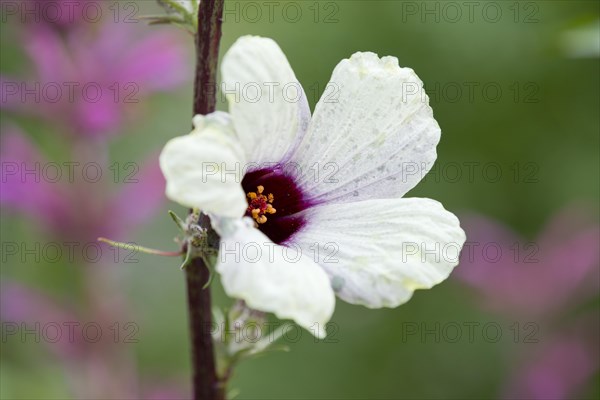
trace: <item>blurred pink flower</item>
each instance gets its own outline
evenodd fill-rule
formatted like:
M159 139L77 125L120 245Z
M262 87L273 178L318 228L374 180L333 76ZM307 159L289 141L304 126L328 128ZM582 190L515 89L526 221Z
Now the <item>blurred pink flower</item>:
M47 159L40 154L31 141L16 128L12 127L4 127L0 141L0 163L2 168L1 177L0 204L7 206L29 215L39 221L58 230L63 228L70 212L65 194L65 188L40 178L39 174L30 172L38 170L47 163Z
M4 75L0 77L1 91L0 107L29 115L36 114L51 121L59 122L66 131L85 136L100 137L117 134L127 116L134 116L143 106L143 99L155 92L170 90L182 85L190 74L186 73L185 49L175 32L156 31L140 35L144 28L139 24L116 23L106 20L94 29L76 28L62 34L47 26L35 26L24 33L24 47L35 67L36 76L25 80Z
M600 229L596 215L586 207L574 205L563 210L553 217L535 241L528 242L504 225L482 216L463 216L461 220L471 242L465 245L455 277L476 289L483 308L501 313L510 318L528 318L543 326L545 331L544 340L537 344L532 344L521 357L507 383L503 397L509 399L539 399L566 400L578 395L582 388L598 370L598 346L597 339L599 332L597 309L591 318L580 318L576 325L570 321L572 312L598 295L599 284L600 242Z
M54 27L56 29L68 29L84 22L93 23L97 18L98 10L102 13L109 11L108 7L101 7L103 3L96 0L80 0L76 1L68 0L20 0L13 2L6 2L3 7L5 18L9 21L13 20L23 24L36 25L46 25ZM87 3L94 3L88 7Z
M42 119L44 128L50 123L55 124L66 137L64 150L68 161L47 157L29 137L13 125L1 125L0 160L2 167L0 205L27 215L34 224L50 230L53 238L85 245L94 242L99 235L126 241L131 230L149 220L163 204L165 182L158 165L158 154L153 154L139 163L127 162L133 167L118 179L112 176L107 138L123 131L124 122L131 117L142 118L142 100L154 92L174 89L185 82L185 51L174 32L147 31L141 24L115 24L108 18L94 25L60 20L53 24L42 22L23 26L24 47L34 66L35 74L28 81L4 75L0 77L0 108L29 117L36 116ZM72 312L60 301L37 290L2 279L0 290L0 314L3 322L33 324L88 322L90 317L106 325L127 319L127 301L113 277L118 261L112 251L102 251L99 260L78 259L82 280L72 284L84 286L85 302ZM140 382L131 346L112 341L107 334L98 344L83 340L70 340L65 336L48 346L64 367L74 398L186 398L175 386L152 382ZM102 178L99 182L86 177L80 166L96 164ZM31 0L26 4L43 7L51 2ZM79 165L72 177L68 163ZM62 175L54 181L44 171L50 166L50 176ZM57 2L62 7L67 2Z
M104 320L98 319L99 314L94 314L94 320L90 322L89 315L82 316L49 296L33 288L24 286L4 278L0 288L0 317L3 327L3 340L8 343L13 340L23 340L23 332L28 331L30 336L38 332L38 341L45 344L63 366L74 398L137 398L161 400L183 400L191 397L181 388L185 385L167 382L162 379L147 379L139 375L137 366L127 347L131 345L126 342L116 342L114 335L110 333L108 328L118 321L113 319ZM96 339L86 339L84 328L88 322L105 329L105 334Z
M599 365L598 345L597 340L598 325L597 316L581 321L577 326L559 334L554 337L539 344L535 350L526 356L522 364L516 368L503 396L506 399L539 399L568 400L582 395L581 390L594 375L598 371Z
M106 236L121 239L134 228L147 221L163 206L165 198L164 193L165 182L158 165L158 157L153 153L140 163L131 163L138 169L129 182L120 182L119 190L114 193L108 193L106 182L86 182L77 169L71 182L63 162L49 162L26 136L15 127L3 127L5 131L0 139L0 160L2 167L2 178L0 196L0 205L18 211L31 217L40 225L61 235L71 235L80 241L95 241L98 236ZM51 182L43 171L47 166L53 164L62 176L57 182ZM103 160L87 160L95 162L104 172L105 176L110 167ZM80 165L85 165L86 159L79 161ZM107 176L108 180L114 179Z
M462 217L463 225L470 241L465 245L455 277L477 289L484 302L484 307L513 315L532 317L544 317L583 301L598 293L598 268L600 260L599 246L600 240L600 227L592 213L586 212L584 208L572 206L554 216L535 241L527 241L504 225L483 216L471 215Z
M144 223L154 216L157 211L164 205L165 197L164 193L166 184L158 163L158 153L152 153L143 161L139 171L136 173L134 178L136 182L128 183L124 183L122 189L110 198L106 207L106 212L110 212L111 218L106 218L105 212L103 218L105 226L102 228L107 230L99 234L114 237L123 233L123 226L136 226Z
M77 321L76 315L73 311L59 305L40 292L4 279L0 286L0 313L1 319L4 324L3 329L6 333L6 339L14 335L20 335L22 328L20 324L25 324L30 330L37 324L43 327L49 324L56 324L62 329L72 322ZM81 355L83 349L79 336L74 336L71 342L68 335L62 335L48 347L60 358L73 358ZM8 327L10 323L19 325Z

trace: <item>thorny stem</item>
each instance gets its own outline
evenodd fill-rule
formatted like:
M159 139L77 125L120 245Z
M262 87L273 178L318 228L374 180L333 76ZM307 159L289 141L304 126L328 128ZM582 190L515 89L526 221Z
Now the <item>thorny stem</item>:
M224 385L217 376L214 350L211 332L212 317L210 287L203 288L209 277L209 270L200 256L192 260L185 270L186 274L188 305L191 338L193 381L193 396L195 400L225 400L225 389ZM197 60L194 87L194 114L207 114L215 111L216 100L214 91L209 89L216 81L216 76L224 0L201 0L199 5L198 22L198 30L195 39ZM210 221L205 217L200 219L199 224L202 228L210 228Z

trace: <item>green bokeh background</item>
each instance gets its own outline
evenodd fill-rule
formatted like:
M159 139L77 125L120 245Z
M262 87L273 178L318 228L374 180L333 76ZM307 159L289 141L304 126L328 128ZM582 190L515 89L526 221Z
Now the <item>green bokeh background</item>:
M243 2L226 0L227 13L223 27L222 54L240 35L251 34L272 37L279 43L307 92L312 109L337 63L358 50L399 57L400 65L412 67L424 81L443 135L437 153L440 179L428 178L409 194L437 199L454 213L476 211L507 223L526 237L533 238L552 214L576 200L597 204L599 197L599 58L566 58L560 46L563 31L599 16L598 1L550 1L518 2L519 13L515 22L514 2L495 2L504 14L497 23L489 22L482 13L484 2L475 10L473 22L465 15L454 23L452 10L442 11L448 2L356 1L292 2L304 13L296 24L283 17L284 2L280 2L270 22L264 2L258 2L263 15L254 23L255 13ZM237 370L230 387L241 389L241 399L371 399L496 398L525 345L513 343L510 326L514 321L480 311L476 295L451 278L431 291L418 291L409 303L394 310L371 310L338 302L332 322L339 326L332 343L316 342L306 330L297 343L288 342L290 353L277 352L242 364ZM176 261L140 256L143 264L123 265L120 280L131 302L132 318L140 327L138 344L132 344L144 376L179 379L184 385L190 369L184 281ZM155 96L145 104L150 111L111 145L111 157L120 163L138 159L160 148L169 138L189 132L192 91L191 84L174 94ZM42 344L12 342L2 343L1 398L65 398L65 381ZM69 265L29 265L2 264L2 278L8 277L45 290L76 305L78 301L77 270ZM455 344L416 336L403 339L403 324L408 322L428 325L471 322L498 322L504 331L498 344L483 340L480 330L471 344L465 337ZM161 248L169 247L177 231L164 210L130 240ZM29 219L2 210L2 240L25 241L46 240ZM1 71L14 73L29 67L18 44L10 40L11 27L3 24ZM62 143L34 122L19 121L50 156L61 159ZM467 179L465 166L456 182L443 178L445 165L478 162L473 180ZM514 181L514 164L535 166L534 182ZM440 7L440 20L405 13L408 2L420 9ZM502 176L497 183L485 180L482 168L487 162L500 164ZM581 396L598 398L598 384L588 387ZM156 11L152 1L141 1L141 14ZM500 87L503 93L493 102L494 91L483 92L484 85ZM215 304L229 302L217 286ZM477 84L471 100L465 83ZM462 94L456 97L455 86L462 87ZM314 7L321 11L315 23ZM184 214L183 207L168 205ZM538 334L543 343L546 332Z

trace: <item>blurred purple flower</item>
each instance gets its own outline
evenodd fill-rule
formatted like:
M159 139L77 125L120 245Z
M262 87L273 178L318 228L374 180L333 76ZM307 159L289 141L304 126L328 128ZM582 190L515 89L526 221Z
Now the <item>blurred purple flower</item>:
M76 314L57 304L42 293L18 284L14 282L8 282L5 278L0 285L0 316L3 323L11 323L26 324L31 329L37 324L44 327L48 324L58 324L61 328L72 322L77 321ZM75 337L70 343L68 335L61 335L58 340L53 342L50 348L56 355L62 358L73 358L81 355L82 349L82 344L80 340L80 336ZM15 334L19 335L21 330L20 324L16 329ZM3 329L9 330L9 325L4 325ZM11 335L7 334L7 338Z
M139 171L135 176L136 183L127 183L123 184L123 188L112 197L106 207L106 212L110 212L112 218L105 218L106 213L103 216L106 231L98 233L105 236L116 237L125 233L123 227L137 226L147 221L164 205L165 199L164 193L166 184L158 163L158 153L152 153L143 161Z
M14 20L23 24L52 26L56 29L69 29L83 22L92 22L97 19L96 14L102 5L102 3L95 0L80 0L76 1L68 0L21 0L13 2L6 2L3 7L3 11L7 20ZM92 8L85 3L94 3ZM103 8L100 12L107 12Z
M575 398L582 395L581 390L598 370L599 366L597 335L598 329L597 316L582 321L577 326L559 334L539 345L532 354L528 354L522 365L516 368L513 375L506 388L503 398L510 399L541 399L564 400Z
M593 213L586 213L584 208L569 207L555 216L535 241L528 242L504 225L482 216L473 215L463 216L461 220L470 240L468 247L461 253L461 261L455 277L476 288L482 296L484 307L513 315L540 317L551 314L596 295L598 290L598 267L600 260L599 246L600 240L600 227L593 217Z
M23 33L25 50L34 65L35 73L28 81L4 75L0 77L0 109L42 118L44 126L53 123L67 136L65 151L73 158L68 161L85 165L94 162L104 174L104 180L92 182L78 168L73 179L66 177L64 162L48 159L26 135L14 126L1 125L0 160L2 167L0 205L27 214L35 224L49 229L54 237L79 243L95 242L98 235L126 241L129 232L152 217L163 204L165 182L159 168L157 153L134 165L136 173L127 181L119 180L120 185L116 191L106 190L116 183L110 175L107 138L121 131L128 117L143 118L141 101L154 92L174 89L185 82L185 51L175 33L145 31L141 24L114 24L108 19L94 25L62 20L27 25ZM134 355L123 343L116 343L107 336L95 344L85 340L65 341L68 336L48 346L63 364L75 398L186 398L174 385L159 385L149 382L140 390ZM113 271L117 268L113 252L107 251L95 262L102 265L81 265L86 299L84 307L75 313L50 296L3 278L0 290L0 314L3 322L34 324L88 322L90 316L108 326L116 320L125 320L127 301L113 279ZM43 171L50 164L56 165L63 177L52 182ZM50 2L27 0L27 7L46 7ZM62 7L68 2L60 1L55 3Z
M82 327L91 322L105 328L115 324L115 319L98 320L99 314L95 314L94 322L89 320L89 315L85 318L54 299L35 289L4 279L0 287L0 319L3 325L3 334L6 340L17 340L25 328L30 332L50 332L41 334L53 338L50 340L42 338L47 347L64 366L71 389L74 398L139 398L161 400L181 400L191 398L181 387L185 386L174 382L163 382L159 379L143 379L138 373L137 368L126 343L117 343L113 334L100 335L99 340L87 340ZM142 388L137 387L140 382Z
M573 206L565 209L553 217L535 241L528 242L504 225L482 216L462 216L463 226L471 241L461 255L461 262L455 277L476 289L485 309L496 311L513 318L531 318L545 326L546 334L550 337L530 348L508 381L504 399L548 399L559 400L573 398L598 370L598 345L597 340L599 329L596 310L593 317L580 320L577 324L565 323L565 316L586 302L597 296L599 287L600 239L600 228L595 215L584 206Z
M6 76L0 77L2 88L0 107L29 115L34 114L50 120L60 122L67 131L91 137L103 137L116 134L127 116L131 116L142 107L142 100L157 91L171 90L185 82L186 73L185 50L174 32L153 32L140 36L141 27L136 24L115 23L110 21L103 21L96 30L86 29L71 29L63 35L47 26L35 26L24 34L24 47L35 67L36 76L27 80Z
M42 156L31 142L16 127L1 127L5 130L0 138L0 161L2 168L2 178L0 194L0 204L8 206L32 217L57 230L63 228L70 212L65 194L65 188L40 178L39 174L32 173L26 171L34 171L47 163L46 159Z
M153 153L140 163L139 172L133 176L131 183L122 183L118 191L111 195L104 194L106 187L102 182L92 183L83 181L77 172L73 181L69 182L64 170L62 179L55 183L49 182L43 171L48 162L26 136L14 127L5 128L0 141L0 161L2 165L2 178L0 196L0 205L16 210L33 218L39 225L62 235L71 235L80 241L94 241L99 236L122 238L134 228L151 218L157 210L161 208L165 200L164 192L165 182L158 165L158 157ZM108 165L100 164L102 160L97 161L103 171L108 171ZM53 163L61 168L62 162ZM84 165L85 160L80 163Z

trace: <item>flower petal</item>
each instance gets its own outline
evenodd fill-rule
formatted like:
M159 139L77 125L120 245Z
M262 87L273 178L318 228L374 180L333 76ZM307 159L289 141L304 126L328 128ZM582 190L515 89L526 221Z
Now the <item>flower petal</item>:
M436 157L436 147L440 137L440 129L428 104L429 100L422 88L423 84L411 68L399 68L397 59L393 57L379 58L375 53L355 53L351 58L341 61L335 69L328 87L316 107L313 118L306 134L296 153L291 158L303 168L303 175L299 182L314 199L340 202L364 200L374 198L390 198L401 197L417 184L431 167ZM315 168L321 173L315 180Z
M370 308L395 307L409 300L414 290L432 287L446 279L458 261L458 255L465 240L465 235L456 217L435 200L416 198L386 200L370 200L349 204L332 204L317 206L306 211L307 226L294 237L293 241L299 244L303 251L318 255L318 263L327 271L337 295L347 302L364 305Z
M217 267L225 291L229 296L242 299L253 309L274 313L279 319L291 319L320 338L325 336L325 326L334 312L335 298L326 273L309 258L302 254L299 249L290 249L274 244L263 234L252 226L252 221L248 218L238 222L239 226L230 236L222 237Z
M224 91L227 95L229 106L237 134L245 148L248 161L258 163L279 162L306 131L310 117L310 109L304 92L285 56L277 44L271 39L252 36L244 36L237 40L224 57L222 67Z
M195 128L191 134L175 138L167 143L160 156L160 166L167 183L166 188L166 194L168 198L185 206L197 208L205 212L232 218L239 218L244 215L247 205L245 194L241 186L242 170L241 166L244 162L243 152L239 144L233 135L228 114L217 112L204 117L199 115L194 118Z

